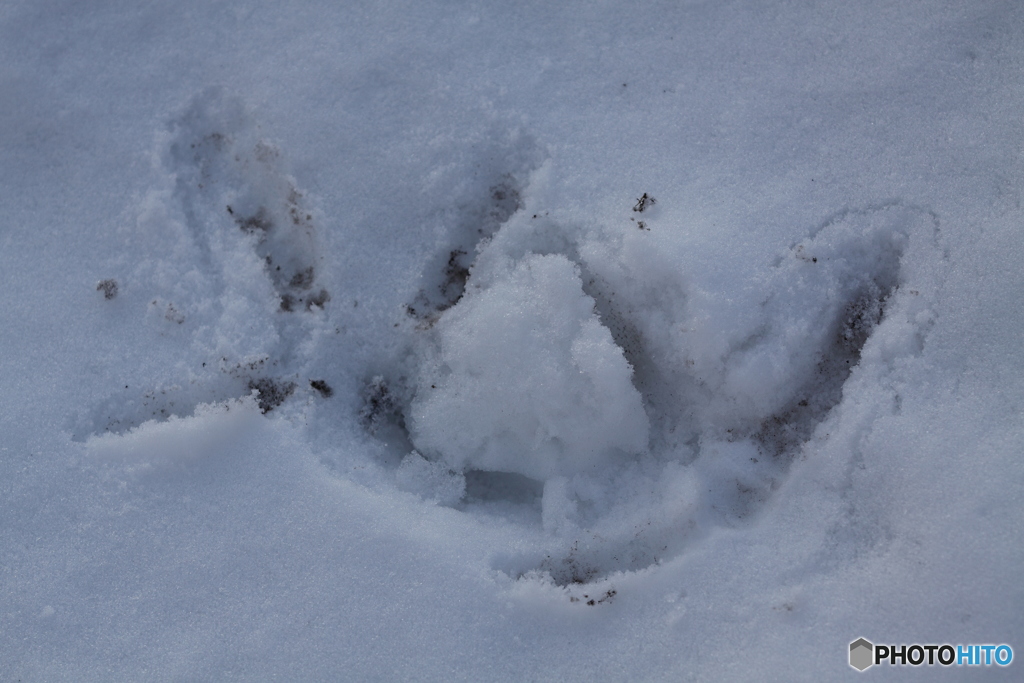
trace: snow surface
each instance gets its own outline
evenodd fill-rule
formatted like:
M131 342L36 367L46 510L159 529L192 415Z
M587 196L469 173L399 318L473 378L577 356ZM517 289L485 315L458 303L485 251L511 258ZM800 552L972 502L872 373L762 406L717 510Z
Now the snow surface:
M837 680L850 676L1017 679L1017 669L875 669L860 675L846 664L849 642L1007 643L1024 654L1024 419L1024 210L1024 4L994 0L909 2L413 3L78 3L40 0L0 6L0 265L4 289L0 317L0 680Z

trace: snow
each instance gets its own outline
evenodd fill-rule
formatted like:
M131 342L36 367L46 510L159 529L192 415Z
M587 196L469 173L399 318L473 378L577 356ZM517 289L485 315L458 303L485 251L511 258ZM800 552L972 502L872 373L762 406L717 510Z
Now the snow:
M459 470L472 469L516 473L542 481L587 470L598 470L647 448L648 426L640 395L630 382L632 369L595 312L593 299L584 294L576 267L562 255L532 255L514 266L507 265L488 282L487 274L473 272L471 290L439 321L440 357L426 361L408 416L409 436L416 446ZM479 274L484 284L475 285Z
M862 636L875 643L1005 643L1022 648L1024 329L1022 208L1023 8L1008 2L438 3L183 3L94 7L48 0L0 8L0 273L0 549L0 680L830 680L864 675L966 678L982 670L879 667L861 675L847 665L848 643ZM983 673L1013 680L1017 663Z

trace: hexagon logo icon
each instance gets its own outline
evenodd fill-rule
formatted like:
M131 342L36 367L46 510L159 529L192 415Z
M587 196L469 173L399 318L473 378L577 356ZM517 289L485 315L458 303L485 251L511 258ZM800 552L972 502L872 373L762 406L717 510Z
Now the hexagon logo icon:
M873 664L873 644L862 637L850 644L849 665L862 672Z

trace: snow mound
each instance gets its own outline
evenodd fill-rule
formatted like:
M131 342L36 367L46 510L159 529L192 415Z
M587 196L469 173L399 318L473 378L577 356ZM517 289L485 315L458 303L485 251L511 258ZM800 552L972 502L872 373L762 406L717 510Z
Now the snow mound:
M410 409L410 435L418 448L458 469L469 468L516 473L540 480L590 471L623 454L642 452L647 446L648 424L639 392L630 384L631 368L594 311L594 301L583 292L578 269L562 255L532 255L517 263L507 263L490 288L470 290L458 305L436 325L440 348L424 366L418 384L420 389Z

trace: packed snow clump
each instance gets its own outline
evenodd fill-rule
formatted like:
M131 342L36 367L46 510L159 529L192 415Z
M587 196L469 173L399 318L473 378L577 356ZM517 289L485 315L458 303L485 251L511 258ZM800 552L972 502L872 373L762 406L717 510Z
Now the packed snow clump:
M530 255L518 262L504 261L489 288L470 288L461 302L437 322L438 348L423 366L418 392L411 406L410 433L418 448L460 470L467 468L514 473L541 480L591 471L621 455L645 450L648 438L648 423L640 395L631 383L631 367L596 314L594 300L583 292L579 271L564 255Z

